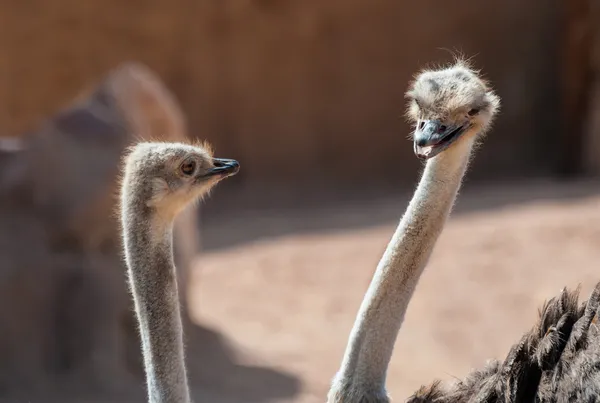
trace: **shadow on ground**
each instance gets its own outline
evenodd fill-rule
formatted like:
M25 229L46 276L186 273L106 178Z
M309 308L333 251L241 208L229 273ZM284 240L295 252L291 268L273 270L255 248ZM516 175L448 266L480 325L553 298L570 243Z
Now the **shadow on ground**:
M412 194L412 189L393 190L385 187L375 187L367 190L361 188L360 192L336 189L313 190L309 192L296 189L255 192L251 194L235 194L235 190L226 189L217 191L201 208L202 250L211 251L238 246L242 244L286 235L351 230L398 222ZM559 181L554 179L538 178L515 182L486 184L480 183L466 184L454 209L453 216L468 213L507 208L517 205L543 201L564 201L590 197L600 193L600 180ZM363 212L372 205L369 215Z
M210 402L245 402L249 403L269 401L293 397L299 392L301 385L299 379L292 375L284 373L272 368L240 364L236 353L221 333L207 327L197 325L187 329L187 354L189 365L190 377L194 394L193 398L197 401L210 401L201 397L206 394L211 394Z
M186 356L192 398L196 401L208 401L212 403L254 403L286 400L292 398L299 393L302 385L296 376L272 368L241 364L239 355L222 334L210 328L201 325L191 324L185 325L187 351ZM142 403L146 401L146 390L142 372L136 377L125 379L119 384L114 384L108 391L105 385L90 385L82 374L56 379L52 389L33 394L26 391L19 391L0 397L0 403L14 403L24 401L35 403Z

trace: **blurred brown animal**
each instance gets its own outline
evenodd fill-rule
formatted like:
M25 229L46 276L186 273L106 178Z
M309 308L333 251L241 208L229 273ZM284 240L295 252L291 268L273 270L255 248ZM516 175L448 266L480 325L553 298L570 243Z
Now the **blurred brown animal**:
M186 123L177 102L152 71L138 63L126 63L113 70L97 85L82 93L74 103L41 124L39 128L16 140L6 139L0 142L0 247L0 296L0 323L4 323L0 336L0 393L8 396L13 390L43 391L54 386L58 378L77 374L80 384L89 381L103 388L117 387L133 373L141 374L141 362L134 319L124 281L124 267L121 256L119 231L114 213L117 192L116 183L122 152L131 143L142 138L180 141L186 139ZM182 290L182 304L185 300L186 272L198 247L197 211L189 209L176 225L175 248Z

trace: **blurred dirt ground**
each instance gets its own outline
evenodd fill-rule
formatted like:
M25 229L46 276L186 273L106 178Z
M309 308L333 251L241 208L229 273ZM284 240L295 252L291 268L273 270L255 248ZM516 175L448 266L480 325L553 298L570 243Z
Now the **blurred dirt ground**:
M581 282L583 299L600 278L600 182L561 183L539 182L465 190L419 284L397 343L388 378L389 391L395 401L402 401L418 387L439 377L448 380L465 375L471 367L482 365L487 358L504 357L509 348L532 323L542 302L558 293L563 286L575 287ZM408 194L314 209L260 210L243 211L227 217L204 214L204 253L196 262L190 295L195 321L222 332L245 364L267 366L298 376L302 383L300 393L277 401L324 403L329 381L337 369L357 310L378 260L408 200ZM282 386L266 382L254 388L274 389ZM233 246L226 247L233 238L239 241ZM249 401L239 396L229 401ZM192 354L188 360L203 359Z

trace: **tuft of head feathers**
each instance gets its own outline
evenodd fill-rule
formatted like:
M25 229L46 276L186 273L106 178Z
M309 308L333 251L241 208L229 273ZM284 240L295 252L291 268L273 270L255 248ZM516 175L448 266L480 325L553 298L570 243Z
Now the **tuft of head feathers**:
M422 120L438 120L449 126L463 124L467 120L471 121L473 127L472 131L481 134L488 130L494 117L498 113L500 106L500 99L493 91L488 81L480 76L480 71L473 68L470 61L463 58L456 58L455 62L451 65L434 69L424 69L416 74L405 95L408 100L406 115L410 122L416 125Z

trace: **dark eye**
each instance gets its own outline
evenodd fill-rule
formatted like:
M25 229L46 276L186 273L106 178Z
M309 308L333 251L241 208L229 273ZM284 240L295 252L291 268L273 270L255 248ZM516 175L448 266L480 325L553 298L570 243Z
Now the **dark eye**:
M196 167L196 161L192 160L187 160L181 165L180 169L183 174L189 176L194 174Z
M469 116L473 116L477 115L480 111L480 109L476 108L474 108L470 110L469 109L468 114Z

